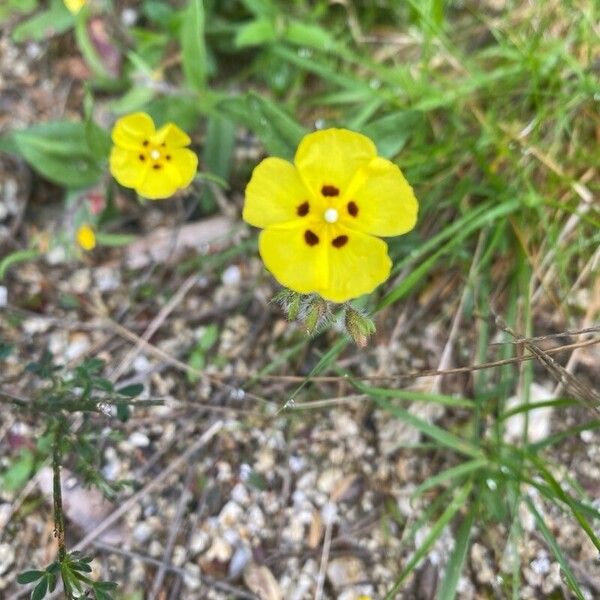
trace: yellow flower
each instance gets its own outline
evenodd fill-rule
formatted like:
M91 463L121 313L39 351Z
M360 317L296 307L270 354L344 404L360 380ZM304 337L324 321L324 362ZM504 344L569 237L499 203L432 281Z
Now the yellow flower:
M87 0L64 0L64 4L71 13L76 14L80 11L87 2Z
M243 218L250 224L264 229L259 236L259 250L266 267L283 286L300 293L317 293L326 300L341 302L369 293L389 277L391 266L386 243L375 236L396 236L410 231L416 223L418 204L412 189L397 166L378 156L374 143L366 136L344 129L327 129L306 135L298 147L293 164L280 158L271 157L264 160L256 167L246 189Z
M84 224L78 228L76 235L77 242L81 248L87 251L90 251L94 249L96 245L96 238L95 233L92 227L88 224Z
M134 189L139 195L149 199L163 199L188 186L196 174L198 162L197 154L185 147L191 143L190 137L173 123L166 124L157 131L151 117L145 113L139 112L121 118L116 122L112 132L113 147L110 156L110 171L117 181L125 187Z

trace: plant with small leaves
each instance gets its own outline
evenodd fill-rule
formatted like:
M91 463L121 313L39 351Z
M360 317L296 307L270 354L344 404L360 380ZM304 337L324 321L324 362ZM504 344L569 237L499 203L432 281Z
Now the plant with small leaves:
M66 600L92 596L99 600L111 600L116 584L108 581L95 581L89 577L91 557L67 551L65 539L65 521L63 507L61 481L61 469L65 455L74 457L73 470L79 474L85 484L94 485L107 495L112 495L121 486L107 481L101 476L99 466L101 459L99 448L97 429L93 424L93 415L116 416L126 420L131 405L144 405L161 403L153 400L144 401L134 400L143 390L142 385L132 385L116 389L113 383L101 375L105 365L101 359L89 358L70 371L55 364L50 353L46 351L40 359L27 365L25 372L42 381L34 387L29 399L18 398L8 393L0 392L2 399L44 420L47 429L43 437L49 441L46 448L51 457L53 476L53 507L57 545L57 559L44 570L28 570L18 576L17 581L22 584L34 584L31 596L32 600L40 600L55 590L60 578ZM74 413L83 414L83 422L78 430L72 429L69 416Z

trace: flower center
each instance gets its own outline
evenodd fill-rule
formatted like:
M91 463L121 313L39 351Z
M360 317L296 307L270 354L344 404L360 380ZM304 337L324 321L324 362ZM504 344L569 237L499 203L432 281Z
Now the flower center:
M155 149L154 149L150 152L150 156L153 160L157 160L159 159L161 155L159 150Z
M329 223L333 223L337 222L339 215L338 216L338 211L334 208L328 208L324 213L324 219Z

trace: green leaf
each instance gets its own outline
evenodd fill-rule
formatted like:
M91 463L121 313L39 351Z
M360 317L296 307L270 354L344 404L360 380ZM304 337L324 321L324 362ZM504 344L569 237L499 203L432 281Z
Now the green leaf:
M95 123L93 119L93 98L89 90L86 90L84 101L85 127L85 133L88 146L92 154L98 163L100 163L107 160L112 145L110 133L106 130Z
M463 520L455 538L455 543L448 562L437 596L437 600L453 600L456 596L457 586L467 553L468 548L476 511L476 505L472 505L467 514Z
M277 32L274 24L272 20L268 18L260 18L239 27L234 40L234 45L238 48L257 46L272 42L277 39Z
M278 10L273 0L241 0L247 9L249 11L256 16L261 17L275 18L277 16Z
M90 187L99 181L103 173L97 164L88 147L85 124L80 122L60 121L56 121L32 126L25 130L13 132L13 137L19 154L28 162L31 167L49 180L68 188L85 188Z
M33 453L29 450L25 449L19 455L8 469L0 476L0 480L3 488L9 491L15 491L19 489L29 480L34 468L35 462Z
M25 584L30 583L39 579L45 575L45 571L35 570L30 570L19 574L17 577L17 582L20 584Z
M129 244L136 240L137 236L129 234L110 233L102 232L96 232L96 240L99 245L110 247L121 247Z
M83 57L95 76L102 82L111 82L115 79L112 74L108 71L103 61L90 37L86 17L84 12L80 12L75 18L75 36L78 47Z
M37 0L4 0L4 4L0 8L0 25L6 20L12 17L16 14L23 14L32 12L37 7Z
M306 134L307 130L272 102L254 93L249 93L245 95L229 98L222 101L217 105L217 109L237 122L251 129L261 140L270 154L286 158L292 157L301 138Z
M424 121L424 116L422 112L411 110L402 110L373 121L362 128L361 132L373 139L377 146L379 154L387 158L392 158L400 152L414 132L422 128Z
M206 363L206 352L215 344L218 339L219 333L219 328L215 325L208 325L205 329L193 350L192 350L188 359L188 366L195 371L201 371L204 367ZM188 371L187 376L189 383L195 383L198 379L198 375L192 371Z
M126 386L117 390L117 393L123 396L129 397L131 398L135 397L139 395L143 392L144 388L143 384L133 384Z
M201 163L205 169L222 180L227 181L231 172L232 159L235 142L236 127L232 120L216 113L210 117L208 121L206 135L204 143L202 159ZM214 198L212 189L208 186L203 186L203 193L201 199L204 208L217 206Z
M48 585L48 580L45 576L36 586L33 591L31 596L31 600L42 600L47 593Z
M336 41L328 31L317 25L304 23L300 21L291 21L286 29L284 37L288 41L293 44L303 47L311 47L323 51L328 51L335 47Z
M190 88L200 91L206 87L207 65L207 56L204 37L205 14L202 0L190 0L188 5L183 14L183 18L181 26L180 39L182 50L183 69L186 81Z
M154 90L143 85L136 85L118 99L109 103L111 110L118 115L122 115L139 110L145 107L146 104L152 100L155 94Z
M73 16L66 8L62 0L53 0L48 10L38 13L32 17L22 22L14 28L12 35L13 40L18 43L21 43L28 40L35 41L41 41L53 36L61 34L72 26L74 22Z
M5 277L8 270L13 266L19 263L34 259L40 256L41 253L36 249L26 249L24 250L19 250L9 254L0 261L0 281Z
M6 343L0 341L0 360L4 360L9 357L12 353L14 349L14 345Z

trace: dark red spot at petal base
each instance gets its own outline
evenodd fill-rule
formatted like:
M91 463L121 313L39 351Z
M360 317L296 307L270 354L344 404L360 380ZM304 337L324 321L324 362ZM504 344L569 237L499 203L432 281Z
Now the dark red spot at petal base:
M139 155L139 160L142 161L146 160L145 159L145 156L142 154Z
M157 170L161 168L161 165L157 164L154 164L153 167L153 169Z
M319 242L319 238L315 233L310 230L306 230L304 234L304 238L306 243L310 246L314 246L318 244Z
M149 140L144 140L143 142L143 146L146 147L149 145Z
M359 209L357 205L354 201L350 201L347 205L347 210L349 214L353 217L357 217Z
M309 213L310 207L308 201L305 201L297 207L296 211L298 216L305 216Z
M323 185L321 189L321 192L323 196L330 197L334 197L338 196L340 192L338 188L332 185Z
M165 156L166 160L170 161L171 160L171 156L169 155L167 155Z
M347 244L348 240L348 236L346 235L342 235L338 236L332 240L332 245L336 248L340 248Z

